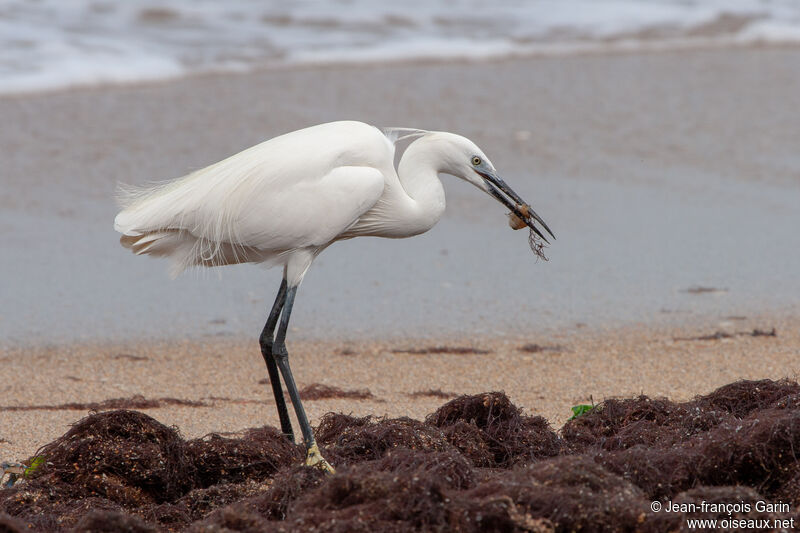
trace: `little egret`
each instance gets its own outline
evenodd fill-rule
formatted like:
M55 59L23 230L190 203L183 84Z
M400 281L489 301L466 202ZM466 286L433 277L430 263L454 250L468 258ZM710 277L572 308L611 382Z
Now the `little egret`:
M468 182L494 197L511 211L513 227L529 226L531 233L546 241L536 223L553 236L545 222L498 176L492 163L472 141L452 133L402 128L380 129L362 122L344 121L319 125L281 135L179 179L143 189L124 188L119 195L123 209L115 218L114 228L122 234L121 244L136 254L171 257L173 276L190 266L217 266L250 262L283 266L283 280L260 337L261 352L266 364L283 432L294 442L294 436L279 377L284 380L301 429L307 453L306 464L333 471L317 447L291 371L285 340L297 289L316 256L335 241L362 236L404 238L427 232L441 217L445 208L445 195L438 173L450 174ZM402 140L411 140L395 168L395 145Z

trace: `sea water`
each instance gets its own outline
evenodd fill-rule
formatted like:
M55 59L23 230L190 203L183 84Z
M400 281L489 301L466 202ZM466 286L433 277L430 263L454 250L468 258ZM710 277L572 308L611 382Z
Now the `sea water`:
M484 58L544 54L566 54L613 50L660 49L693 46L731 46L758 43L800 43L800 2L794 0L497 0L490 2L475 0L410 0L402 2L351 0L264 2L248 0L171 0L163 3L152 0L7 0L0 3L0 93L14 93L86 85L167 79L205 72L254 70L306 63L379 62L427 58Z

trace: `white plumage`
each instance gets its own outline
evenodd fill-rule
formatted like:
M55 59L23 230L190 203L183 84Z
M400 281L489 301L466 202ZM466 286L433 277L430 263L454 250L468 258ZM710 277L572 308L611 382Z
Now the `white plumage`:
M360 236L407 237L427 231L441 218L445 208L445 195L438 173L447 173L465 180L496 198L537 235L544 238L535 225L537 221L549 232L541 218L497 175L493 165L472 141L451 133L399 128L380 129L360 122L346 121L318 125L279 136L176 180L148 188L124 188L119 195L123 210L116 216L114 228L122 234L121 243L135 253L171 257L173 276L190 266L217 266L248 262L261 262L284 265L284 279L260 339L262 352L268 368L283 431L294 439L277 370L283 375L301 427L308 452L307 463L333 470L319 453L293 379L284 342L296 290L315 257L334 241ZM411 140L395 168L395 145L399 140Z
M363 235L406 237L429 230L440 218L445 207L444 194L436 172L457 171L459 166L449 159L461 157L466 164L474 154L489 162L473 142L451 133L392 128L383 131L363 123L347 121L319 125L276 137L179 179L149 188L122 188L119 198L124 209L115 218L115 229L124 235L120 242L135 253L171 257L173 276L192 265L215 266L247 262L291 263L292 255L299 255L299 270L291 273L300 279L315 255L336 240ZM404 154L396 170L394 166L395 141L410 137L416 138ZM457 154L435 160L430 153L433 148L449 148ZM468 180L485 189L477 175Z

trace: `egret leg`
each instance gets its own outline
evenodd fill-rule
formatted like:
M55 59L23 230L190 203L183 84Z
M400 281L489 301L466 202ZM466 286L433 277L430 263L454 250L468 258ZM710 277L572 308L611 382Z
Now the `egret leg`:
M287 387L302 433L307 452L306 465L318 467L330 473L334 472L333 468L322 456L317 445L310 425L299 395L291 370L288 359L288 352L285 345L285 338L297 288L296 286L288 288L279 326L273 346L273 354Z
M266 364L276 404L282 431L290 441L294 442L294 435L281 384L279 371L273 353L273 334L286 299L287 285L285 277L281 283L280 288L259 339L262 355Z

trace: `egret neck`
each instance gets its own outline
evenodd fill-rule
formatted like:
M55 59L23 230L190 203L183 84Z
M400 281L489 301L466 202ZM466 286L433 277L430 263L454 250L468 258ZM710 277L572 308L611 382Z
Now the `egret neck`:
M397 236L411 236L426 232L436 224L444 213L446 203L443 186L438 176L439 172L447 172L446 162L434 148L437 143L427 135L412 143L405 151L398 165L397 172L400 183L409 201L404 202L402 215L403 224L403 234Z

